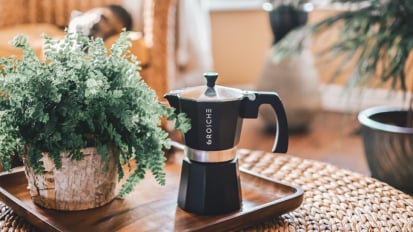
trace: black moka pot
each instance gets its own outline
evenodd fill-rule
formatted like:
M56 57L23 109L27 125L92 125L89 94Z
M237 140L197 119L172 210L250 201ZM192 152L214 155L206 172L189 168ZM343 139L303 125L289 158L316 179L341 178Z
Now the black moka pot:
M202 215L214 215L228 213L240 209L242 199L238 165L235 148L239 141L243 118L257 118L259 106L263 104L270 104L276 113L277 123L273 152L286 153L288 146L288 129L286 115L281 101L276 93L266 92L247 91L215 85L218 75L214 72L208 72L204 74L208 85L187 88L170 92L164 96L178 113L183 112L190 118L192 127L184 136L184 140L186 147L181 174L178 198L178 206L186 211Z

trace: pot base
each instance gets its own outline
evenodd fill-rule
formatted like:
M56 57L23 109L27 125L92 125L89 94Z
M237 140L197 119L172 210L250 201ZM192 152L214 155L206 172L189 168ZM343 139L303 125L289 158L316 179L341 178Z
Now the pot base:
M186 211L200 215L217 215L229 213L240 209L242 200L240 180L237 158L229 162L213 163L204 163L192 161L186 158L183 160L180 181L178 199L178 206Z
M45 174L38 174L28 165L26 160L24 160L25 170L26 176L28 180L28 187L34 203L45 208L61 210L67 210L72 211L89 209L102 206L113 200L116 196L117 174L116 164L111 154L109 157L108 169L105 173L103 170L105 164L95 148L87 148L81 150L84 155L84 159L77 161L73 161L65 154L62 155L62 168L57 170L52 159L50 159L46 153L42 159L45 169Z

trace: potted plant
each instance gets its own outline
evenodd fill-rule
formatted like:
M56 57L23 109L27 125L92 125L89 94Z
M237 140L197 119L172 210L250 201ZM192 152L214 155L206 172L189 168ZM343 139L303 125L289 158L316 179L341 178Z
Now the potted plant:
M190 126L185 115L178 114L157 99L155 92L140 79L138 60L127 51L130 43L127 37L127 32L123 32L108 52L102 39L92 39L69 33L62 40L54 39L44 34L44 59L39 59L29 45L28 39L23 35L16 36L11 45L23 50L23 56L20 60L13 57L1 58L0 99L0 158L5 170L10 170L10 162L14 153L23 158L32 198L36 204L49 208L65 210L77 210L98 207L110 201L117 195L115 189L117 180L126 179L119 191L119 196L123 197L132 191L137 183L144 177L146 170L150 170L159 184L165 183L165 175L163 169L165 158L163 149L169 147L168 133L161 126L161 119L175 120L175 127L185 132Z
M309 124L319 111L321 103L319 88L319 76L314 61L312 52L309 45L309 37L301 52L286 59L279 63L272 62L272 52L278 52L271 49L267 52L258 77L257 86L257 90L264 91L274 91L283 97L286 113L288 120L288 125L290 133L300 132L304 132L309 129ZM297 28L301 27L307 23L309 9L305 8L305 5L302 0L297 0L279 4L279 1L271 1L273 4L267 4L265 8L269 11L269 16L270 24L273 35L273 46L283 39L289 32ZM273 131L276 127L276 122L271 107L267 105L263 105L260 109L260 114L264 122L266 130Z
M344 11L296 31L287 36L283 42L277 45L279 53L274 54L274 59L278 60L290 55L299 49L299 45L291 44L288 40L292 38L299 41L306 35L310 33L319 33L334 27L339 28L340 33L338 39L320 54L325 55L344 55L343 63L338 71L345 67L352 67L347 65L352 59L356 63L352 74L348 79L347 84L348 88L371 86L389 87L393 90L403 90L406 96L410 96L409 105L406 109L386 106L377 107L360 112L358 117L362 127L363 140L365 145L365 151L372 176L382 180L408 193L413 194L413 141L413 120L412 116L413 94L413 79L409 78L412 74L411 66L413 61L408 57L413 47L413 22L410 18L413 13L412 1L406 0L385 0L381 1L375 0L364 1L354 0L331 0L335 2L353 4L353 10Z

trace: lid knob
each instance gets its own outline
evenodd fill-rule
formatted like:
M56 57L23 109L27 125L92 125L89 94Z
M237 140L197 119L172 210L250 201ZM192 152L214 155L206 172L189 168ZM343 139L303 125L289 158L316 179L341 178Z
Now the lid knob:
M215 83L218 77L218 73L216 72L205 72L204 75L205 79L206 77L207 82L207 86L213 88L215 85Z

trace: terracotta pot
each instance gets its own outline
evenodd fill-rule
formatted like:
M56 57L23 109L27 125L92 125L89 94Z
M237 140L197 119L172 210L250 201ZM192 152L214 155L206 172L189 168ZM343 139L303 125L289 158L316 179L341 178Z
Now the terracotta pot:
M358 114L358 119L362 126L362 133L366 156L372 177L379 179L409 194L413 194L413 132L413 128L406 127L407 119L407 111L397 107L375 107L364 110Z
M25 172L28 180L28 187L33 201L38 205L49 209L66 210L74 211L94 208L102 206L110 202L116 197L117 175L117 169L115 159L109 154L108 170L104 173L103 169L105 164L102 159L101 155L97 153L96 148L86 148L81 150L85 157L79 161L72 161L66 153L61 154L62 160L62 168L57 170L52 159L51 160L45 152L42 159L45 169L45 173L41 174L36 174L32 168L28 164L26 159L24 159Z

